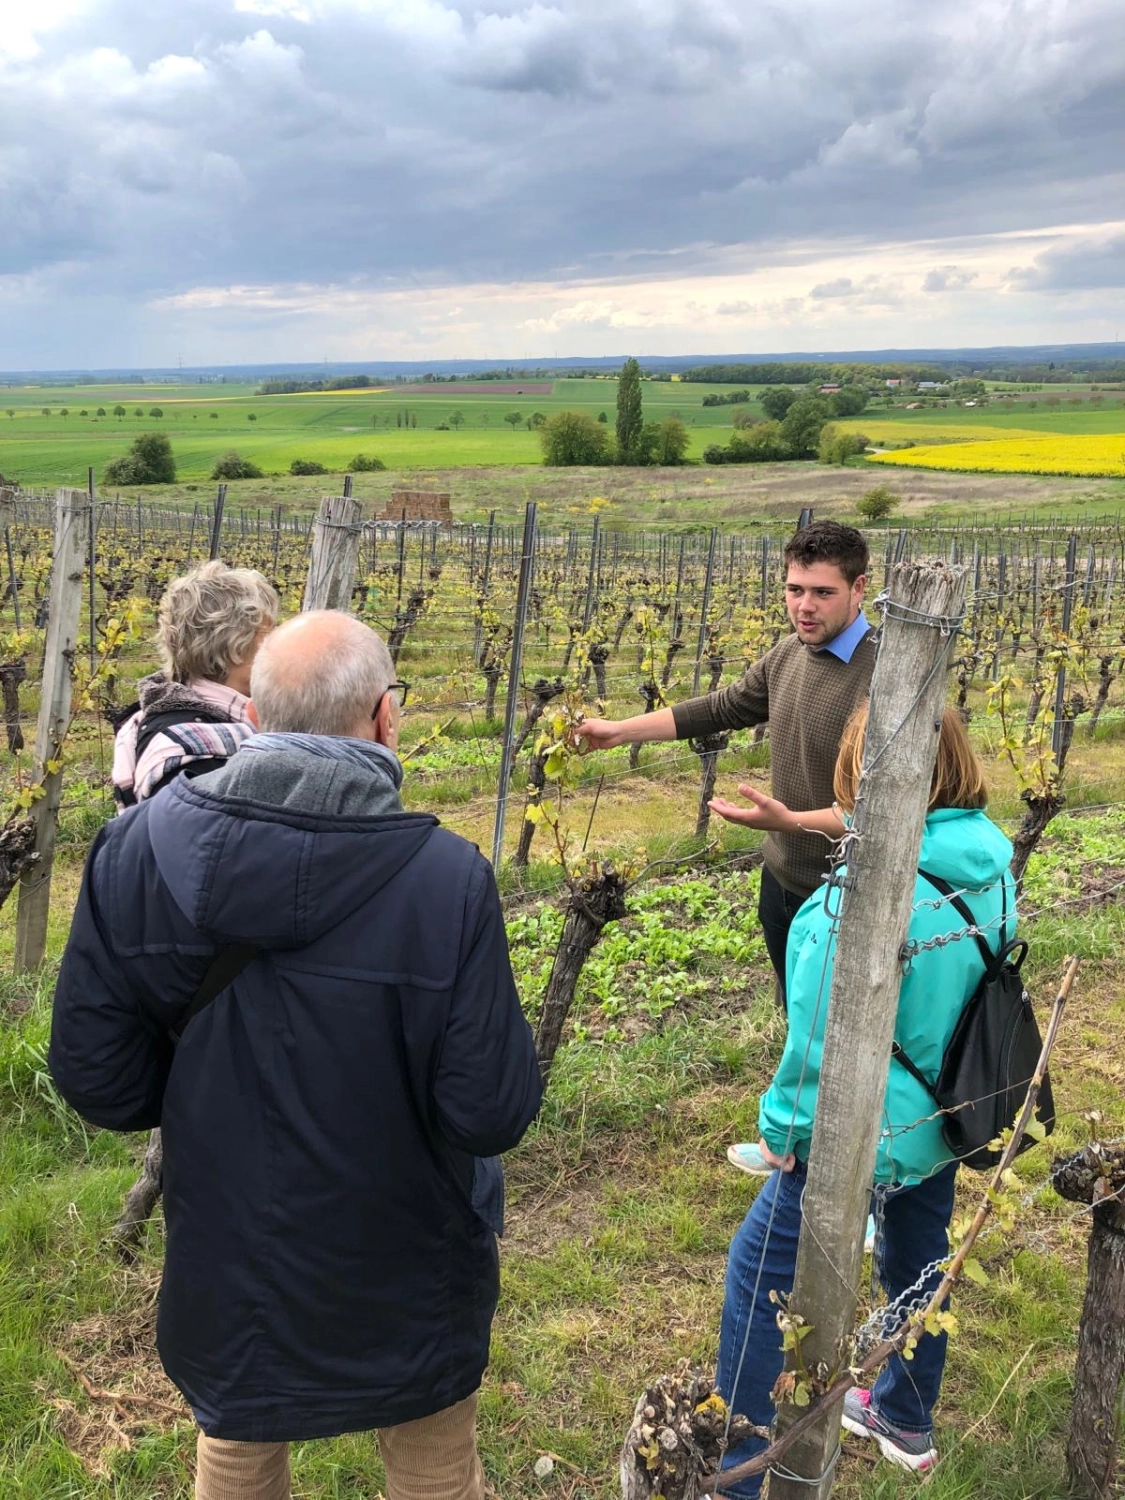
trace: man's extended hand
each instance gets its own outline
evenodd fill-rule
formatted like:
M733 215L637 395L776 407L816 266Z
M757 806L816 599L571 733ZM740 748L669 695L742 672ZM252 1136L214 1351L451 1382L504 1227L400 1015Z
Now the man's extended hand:
M618 722L596 718L584 718L574 731L576 738L582 741L584 750L598 750L616 747L626 743Z
M713 798L708 804L711 810L727 821L767 832L793 832L797 827L797 819L787 806L779 800L766 794L749 784L739 784L738 794L747 799L751 805L747 808L721 797Z

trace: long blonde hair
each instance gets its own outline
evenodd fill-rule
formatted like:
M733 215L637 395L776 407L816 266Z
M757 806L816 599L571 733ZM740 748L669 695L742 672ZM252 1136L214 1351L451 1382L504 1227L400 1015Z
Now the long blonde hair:
M972 746L959 713L954 708L946 708L943 715L927 811L941 808L984 809L988 800L984 769ZM834 774L833 788L837 804L848 814L854 809L861 773L870 701L866 700L853 711L844 728Z

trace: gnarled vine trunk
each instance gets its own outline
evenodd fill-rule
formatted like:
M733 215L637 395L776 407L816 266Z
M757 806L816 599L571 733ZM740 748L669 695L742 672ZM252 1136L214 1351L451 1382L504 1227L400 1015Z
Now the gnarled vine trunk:
M561 937L544 996L536 1037L536 1050L544 1079L548 1075L572 1006L579 976L585 962L607 924L626 915L627 882L607 863L596 874L585 879L572 889Z
M1071 1423L1066 1453L1070 1492L1078 1500L1107 1500L1122 1493L1119 1452L1125 1395L1125 1203L1125 1147L1089 1146L1068 1161L1056 1163L1051 1184L1068 1200L1093 1204L1087 1263L1087 1283L1079 1332Z

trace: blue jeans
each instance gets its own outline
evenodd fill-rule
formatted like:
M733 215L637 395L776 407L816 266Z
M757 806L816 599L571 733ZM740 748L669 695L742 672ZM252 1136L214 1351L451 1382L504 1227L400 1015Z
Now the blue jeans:
M765 865L761 869L758 915L770 960L776 974L780 999L785 1002L786 976L786 958L788 935L793 920L806 898L783 888Z
M776 1412L769 1395L784 1363L776 1321L777 1307L769 1301L769 1291L792 1292L808 1167L799 1162L792 1173L774 1172L765 1183L734 1238L728 1258L717 1377L718 1387L732 1408L757 1424L770 1425ZM879 1276L888 1298L893 1299L914 1283L925 1266L948 1255L947 1229L952 1215L956 1162L919 1185L893 1191L885 1196L882 1242L876 1249ZM882 1369L873 1388L872 1404L886 1420L910 1432L929 1432L944 1369L947 1337L923 1335L910 1362L894 1355ZM765 1446L761 1440L752 1439L727 1451L723 1467L732 1467L751 1458ZM763 1482L760 1474L732 1487L731 1495L756 1498ZM940 1280L940 1271L926 1284L931 1294Z

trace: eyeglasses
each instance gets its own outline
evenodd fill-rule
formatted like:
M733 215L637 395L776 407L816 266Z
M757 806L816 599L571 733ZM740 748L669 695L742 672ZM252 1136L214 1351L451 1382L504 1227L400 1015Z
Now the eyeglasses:
M371 715L372 721L376 718L383 700L387 693L394 692L398 694L397 701L399 708L404 707L410 687L410 682L391 682L380 696L375 705Z

